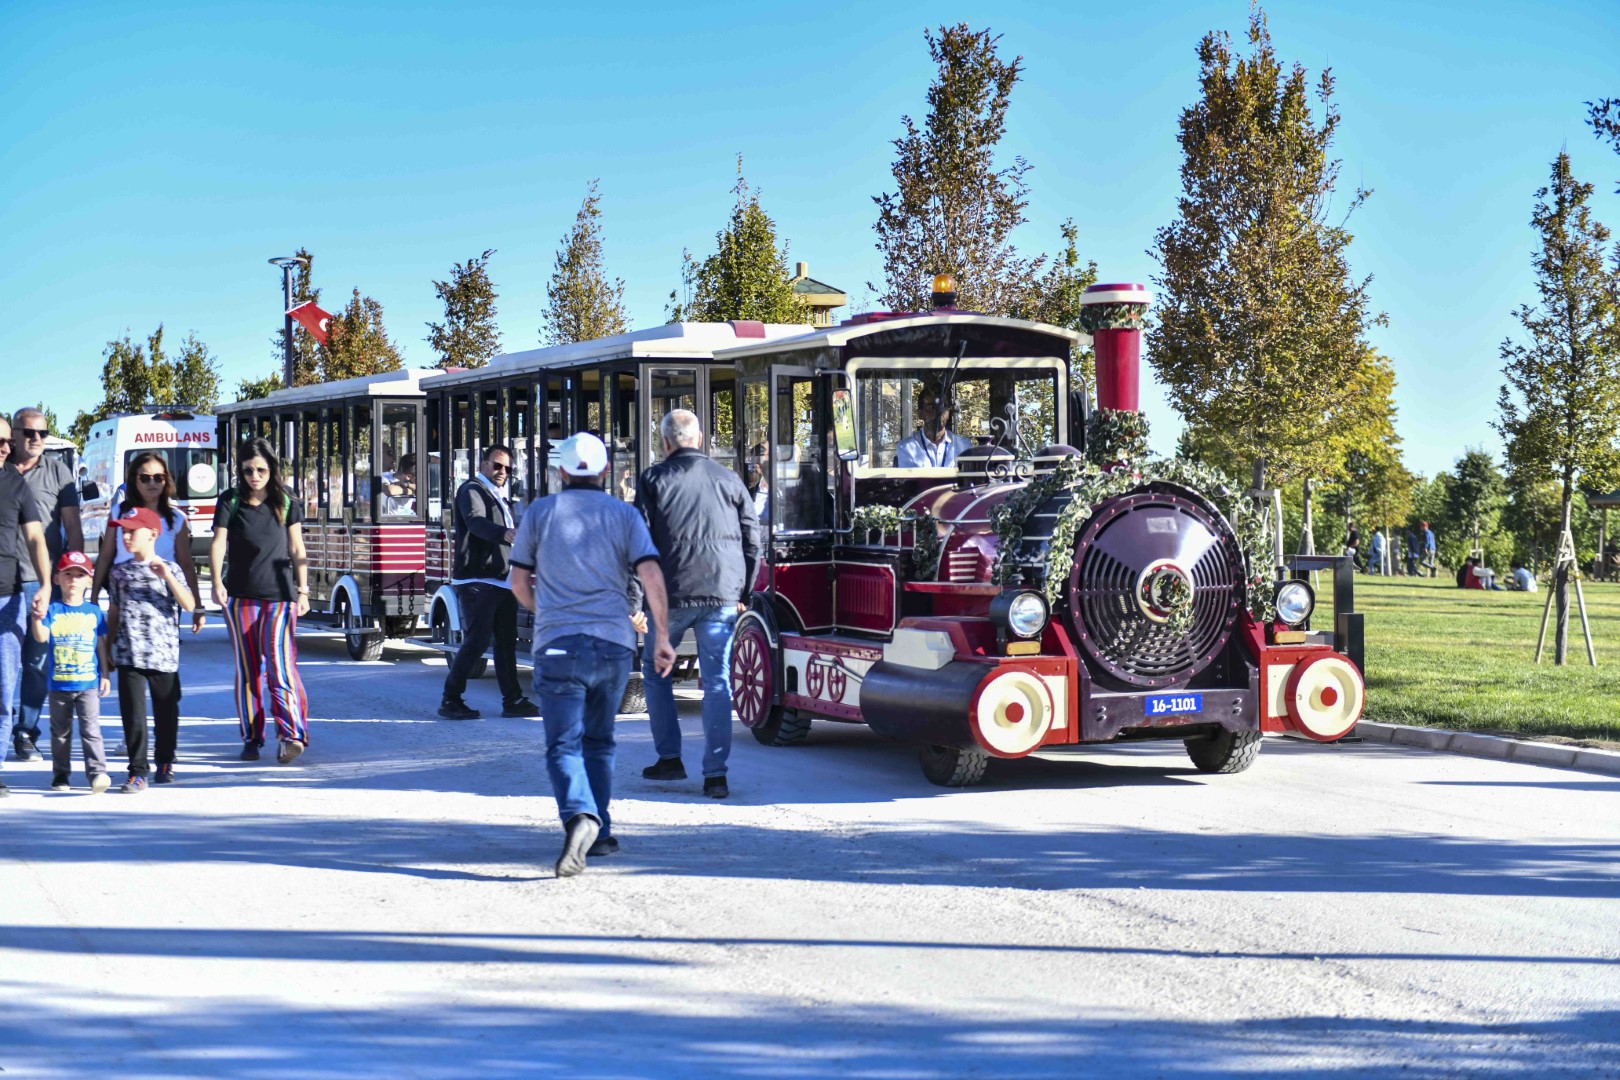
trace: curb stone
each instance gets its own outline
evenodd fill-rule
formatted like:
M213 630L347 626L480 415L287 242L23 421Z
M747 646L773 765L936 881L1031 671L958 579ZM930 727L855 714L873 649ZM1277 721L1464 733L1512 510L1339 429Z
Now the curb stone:
M1360 721L1351 733L1365 740L1473 756L1515 761L1620 776L1620 752L1584 748L1481 734L1368 721Z

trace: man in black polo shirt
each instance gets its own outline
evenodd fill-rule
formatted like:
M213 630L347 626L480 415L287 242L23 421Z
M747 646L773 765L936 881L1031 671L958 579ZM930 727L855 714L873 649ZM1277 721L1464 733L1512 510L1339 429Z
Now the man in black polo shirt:
M30 615L43 618L50 602L50 590L43 588L34 593L30 604L25 588L24 564L31 565L36 581L50 581L48 554L36 503L22 475L8 464L0 469L0 765L12 745L11 735L15 717L15 692L21 673L23 643ZM0 428L0 437L10 446L11 428L8 422ZM0 798L10 793L4 784L0 782Z

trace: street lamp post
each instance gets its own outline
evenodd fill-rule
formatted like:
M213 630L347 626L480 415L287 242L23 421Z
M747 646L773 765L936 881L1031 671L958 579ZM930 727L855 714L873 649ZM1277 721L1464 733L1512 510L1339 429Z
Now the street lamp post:
M284 387L291 388L294 384L293 318L287 312L293 307L293 273L296 268L307 266L309 260L300 256L271 257L267 262L282 269L284 298L283 304L284 318Z

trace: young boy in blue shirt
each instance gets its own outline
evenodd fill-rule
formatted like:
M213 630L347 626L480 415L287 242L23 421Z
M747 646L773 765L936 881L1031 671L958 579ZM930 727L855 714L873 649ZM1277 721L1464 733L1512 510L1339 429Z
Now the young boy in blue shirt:
M55 583L64 598L49 605L44 619L34 618L32 632L35 640L49 646L49 705L51 721L52 791L70 790L73 719L77 715L83 758L93 794L104 792L110 785L100 728L100 699L110 691L109 674L111 667L106 618L100 607L86 599L95 564L81 551L68 551L62 555L56 566Z

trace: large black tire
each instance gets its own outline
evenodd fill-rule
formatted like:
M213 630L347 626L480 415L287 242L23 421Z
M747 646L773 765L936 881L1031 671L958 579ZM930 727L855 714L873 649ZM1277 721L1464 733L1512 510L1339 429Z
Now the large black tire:
M760 738L761 733L757 728L754 733L760 741L773 746L789 746L803 742L811 729L812 720L810 716L796 709L782 708L778 710L770 741Z
M1259 751L1262 737L1259 731L1232 732L1224 730L1212 737L1189 738L1184 741L1187 752L1196 768L1202 772L1218 774L1235 774L1245 770L1252 765Z
M931 745L918 748L919 762L926 778L939 786L956 787L970 786L982 782L991 756L979 749L965 749Z
M647 702L644 682L640 672L632 672L626 684L625 690L618 709L619 714L636 713L645 713L647 709Z
M381 658L386 640L381 631L369 627L368 621L352 611L346 595L340 595L337 601L337 615L340 628L344 631L346 648L353 661L375 661Z

